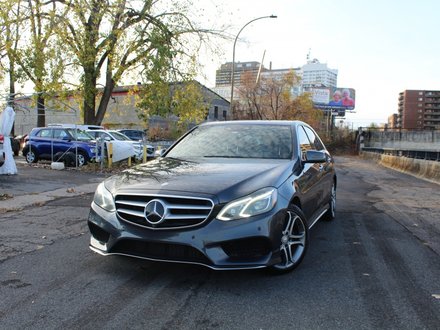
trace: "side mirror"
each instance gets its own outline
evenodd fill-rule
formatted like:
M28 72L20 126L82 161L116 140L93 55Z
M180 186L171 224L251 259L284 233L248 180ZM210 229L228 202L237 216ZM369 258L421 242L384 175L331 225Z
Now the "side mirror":
M320 151L310 150L304 153L304 158L306 158L302 161L305 163L323 163L327 161L327 156L325 152L324 151Z

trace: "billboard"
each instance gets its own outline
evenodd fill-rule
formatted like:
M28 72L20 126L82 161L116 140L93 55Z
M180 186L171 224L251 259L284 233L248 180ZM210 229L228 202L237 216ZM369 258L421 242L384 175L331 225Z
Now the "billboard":
M347 110L354 110L355 106L355 90L351 88L329 87L315 87L310 90L315 108L326 110L334 112L341 112Z

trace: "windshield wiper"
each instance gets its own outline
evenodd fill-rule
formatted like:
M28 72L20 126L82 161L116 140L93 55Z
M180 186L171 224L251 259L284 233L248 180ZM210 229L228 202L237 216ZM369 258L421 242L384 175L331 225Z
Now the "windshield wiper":
M211 155L209 156L203 156L203 158L247 158L249 157L237 156L221 155Z

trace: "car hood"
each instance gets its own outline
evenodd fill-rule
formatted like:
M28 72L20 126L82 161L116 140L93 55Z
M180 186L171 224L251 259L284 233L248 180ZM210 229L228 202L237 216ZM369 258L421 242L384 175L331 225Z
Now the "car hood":
M106 187L114 194L132 193L139 194L187 194L192 196L201 195L206 195L210 197L216 197L220 204L249 194L265 187L279 187L292 173L294 162L287 160L255 160L206 158L194 160L183 160L171 158L160 158L150 162L139 165L107 179L105 183Z

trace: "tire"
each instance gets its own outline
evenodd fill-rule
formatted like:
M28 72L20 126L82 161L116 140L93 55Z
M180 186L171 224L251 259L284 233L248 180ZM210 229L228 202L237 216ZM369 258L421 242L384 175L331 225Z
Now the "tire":
M336 186L335 182L333 182L331 190L331 192L329 204L329 208L322 218L325 221L332 221L335 219L336 203Z
M80 167L86 165L88 161L88 157L87 156L84 152L78 151L77 157L77 161L78 167Z
M11 145L13 152L14 156L19 156L20 146L20 145L19 141L13 138L10 138L11 144Z
M63 160L66 167L74 167L76 166L75 155L73 152L66 152L63 157Z
M54 162L64 162L64 153L62 152L58 152L54 154L53 159Z
M23 154L28 164L29 163L36 163L38 160L38 153L33 149L35 148L25 148L27 149L23 150Z
M287 208L285 218L282 227L283 228L280 234L280 252L281 262L270 267L271 271L276 274L281 274L289 272L296 268L302 261L307 251L309 234L308 233L308 229L304 214L301 209L294 205L292 205Z

